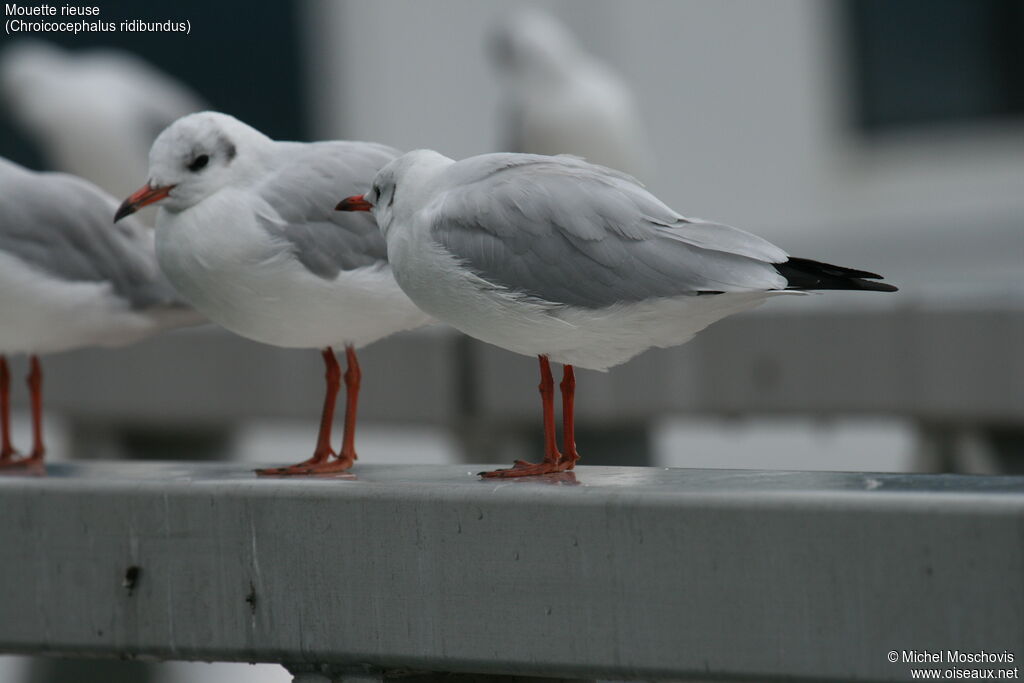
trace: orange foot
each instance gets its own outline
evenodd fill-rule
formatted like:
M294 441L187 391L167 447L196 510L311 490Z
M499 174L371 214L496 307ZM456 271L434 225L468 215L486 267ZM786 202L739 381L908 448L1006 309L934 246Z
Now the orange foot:
M22 457L11 457L12 454L0 459L0 471L18 469L36 469L41 474L44 470L44 462L42 454L34 454Z
M539 463L531 463L521 460L516 460L512 468L502 469L478 473L482 478L506 478L532 476L558 473L574 469L575 459L567 458L561 458L556 461L545 460Z
M294 465L283 467L258 469L254 471L260 476L295 476L325 474L333 474L345 472L351 468L356 458L355 454L347 456L343 454L333 459L314 456L314 457Z

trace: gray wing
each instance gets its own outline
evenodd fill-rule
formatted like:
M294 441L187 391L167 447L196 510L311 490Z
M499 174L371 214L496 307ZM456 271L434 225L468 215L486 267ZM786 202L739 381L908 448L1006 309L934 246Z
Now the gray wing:
M263 214L259 216L265 229L282 239L295 256L308 270L325 279L334 279L341 271L387 263L386 243L370 213L337 212L334 208L340 198L368 191L378 170L398 155L397 150L371 143L337 141L308 144L292 143L282 148L284 161L279 170L259 185L257 191L273 211L271 215Z
M57 173L34 173L3 160L0 164L0 184L3 194L0 204L0 249L56 279L72 282L108 282L114 292L136 310L154 307L184 305L159 271L153 251L151 231L137 221L125 220L113 225L112 219L118 205L115 199L90 183L74 176Z
M573 158L499 154L479 157L451 166L450 188L428 207L434 238L482 278L490 282L544 301L588 308L603 308L619 302L636 302L652 298L715 292L767 290L786 287L786 281L771 264L786 261L786 253L763 239L728 226L684 218L663 204L629 176Z

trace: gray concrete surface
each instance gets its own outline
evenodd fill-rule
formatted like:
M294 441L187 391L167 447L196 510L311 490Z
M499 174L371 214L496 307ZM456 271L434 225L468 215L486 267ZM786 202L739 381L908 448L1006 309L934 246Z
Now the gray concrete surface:
M908 680L910 665L886 661L891 650L1018 651L1024 641L1024 477L766 472L582 467L572 478L480 482L470 466L358 466L351 476L316 481L257 479L241 465L91 462L51 465L48 477L0 476L0 652L194 660L225 660L560 677Z

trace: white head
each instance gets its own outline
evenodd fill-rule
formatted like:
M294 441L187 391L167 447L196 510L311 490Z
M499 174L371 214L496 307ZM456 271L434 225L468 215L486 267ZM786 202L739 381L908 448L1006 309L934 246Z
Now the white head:
M227 185L244 183L260 172L263 152L272 141L261 133L228 115L215 112L200 112L185 116L175 121L158 136L150 150L148 182L122 204L116 215L116 220L154 202L161 201L161 206L174 213L188 209Z
M421 206L420 198L431 191L429 181L442 170L455 162L451 159L433 150L422 149L409 152L393 160L378 171L368 192L343 199L336 208L343 211L372 211L380 229L386 238L395 218L404 218Z

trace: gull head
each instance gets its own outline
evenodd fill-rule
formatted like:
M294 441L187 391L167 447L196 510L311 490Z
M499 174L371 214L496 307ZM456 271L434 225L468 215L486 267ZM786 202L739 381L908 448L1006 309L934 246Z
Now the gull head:
M194 206L227 185L244 183L260 169L260 154L272 141L254 129L228 115L215 112L200 112L179 118L162 132L154 142L149 154L149 179L145 185L125 200L115 216L115 221L149 204L160 202L162 207L171 212L180 212Z
M571 32L553 16L535 7L524 7L519 9L505 17L492 33L489 46L493 61L498 68L512 76L524 77L561 74L565 72L578 61L584 58L584 52Z
M429 181L444 168L455 162L451 159L431 150L422 149L409 152L396 158L380 169L374 178L370 190L364 194L344 198L335 208L341 211L372 211L379 227L386 238L396 217L400 218L412 213L422 205L421 198L430 192Z

